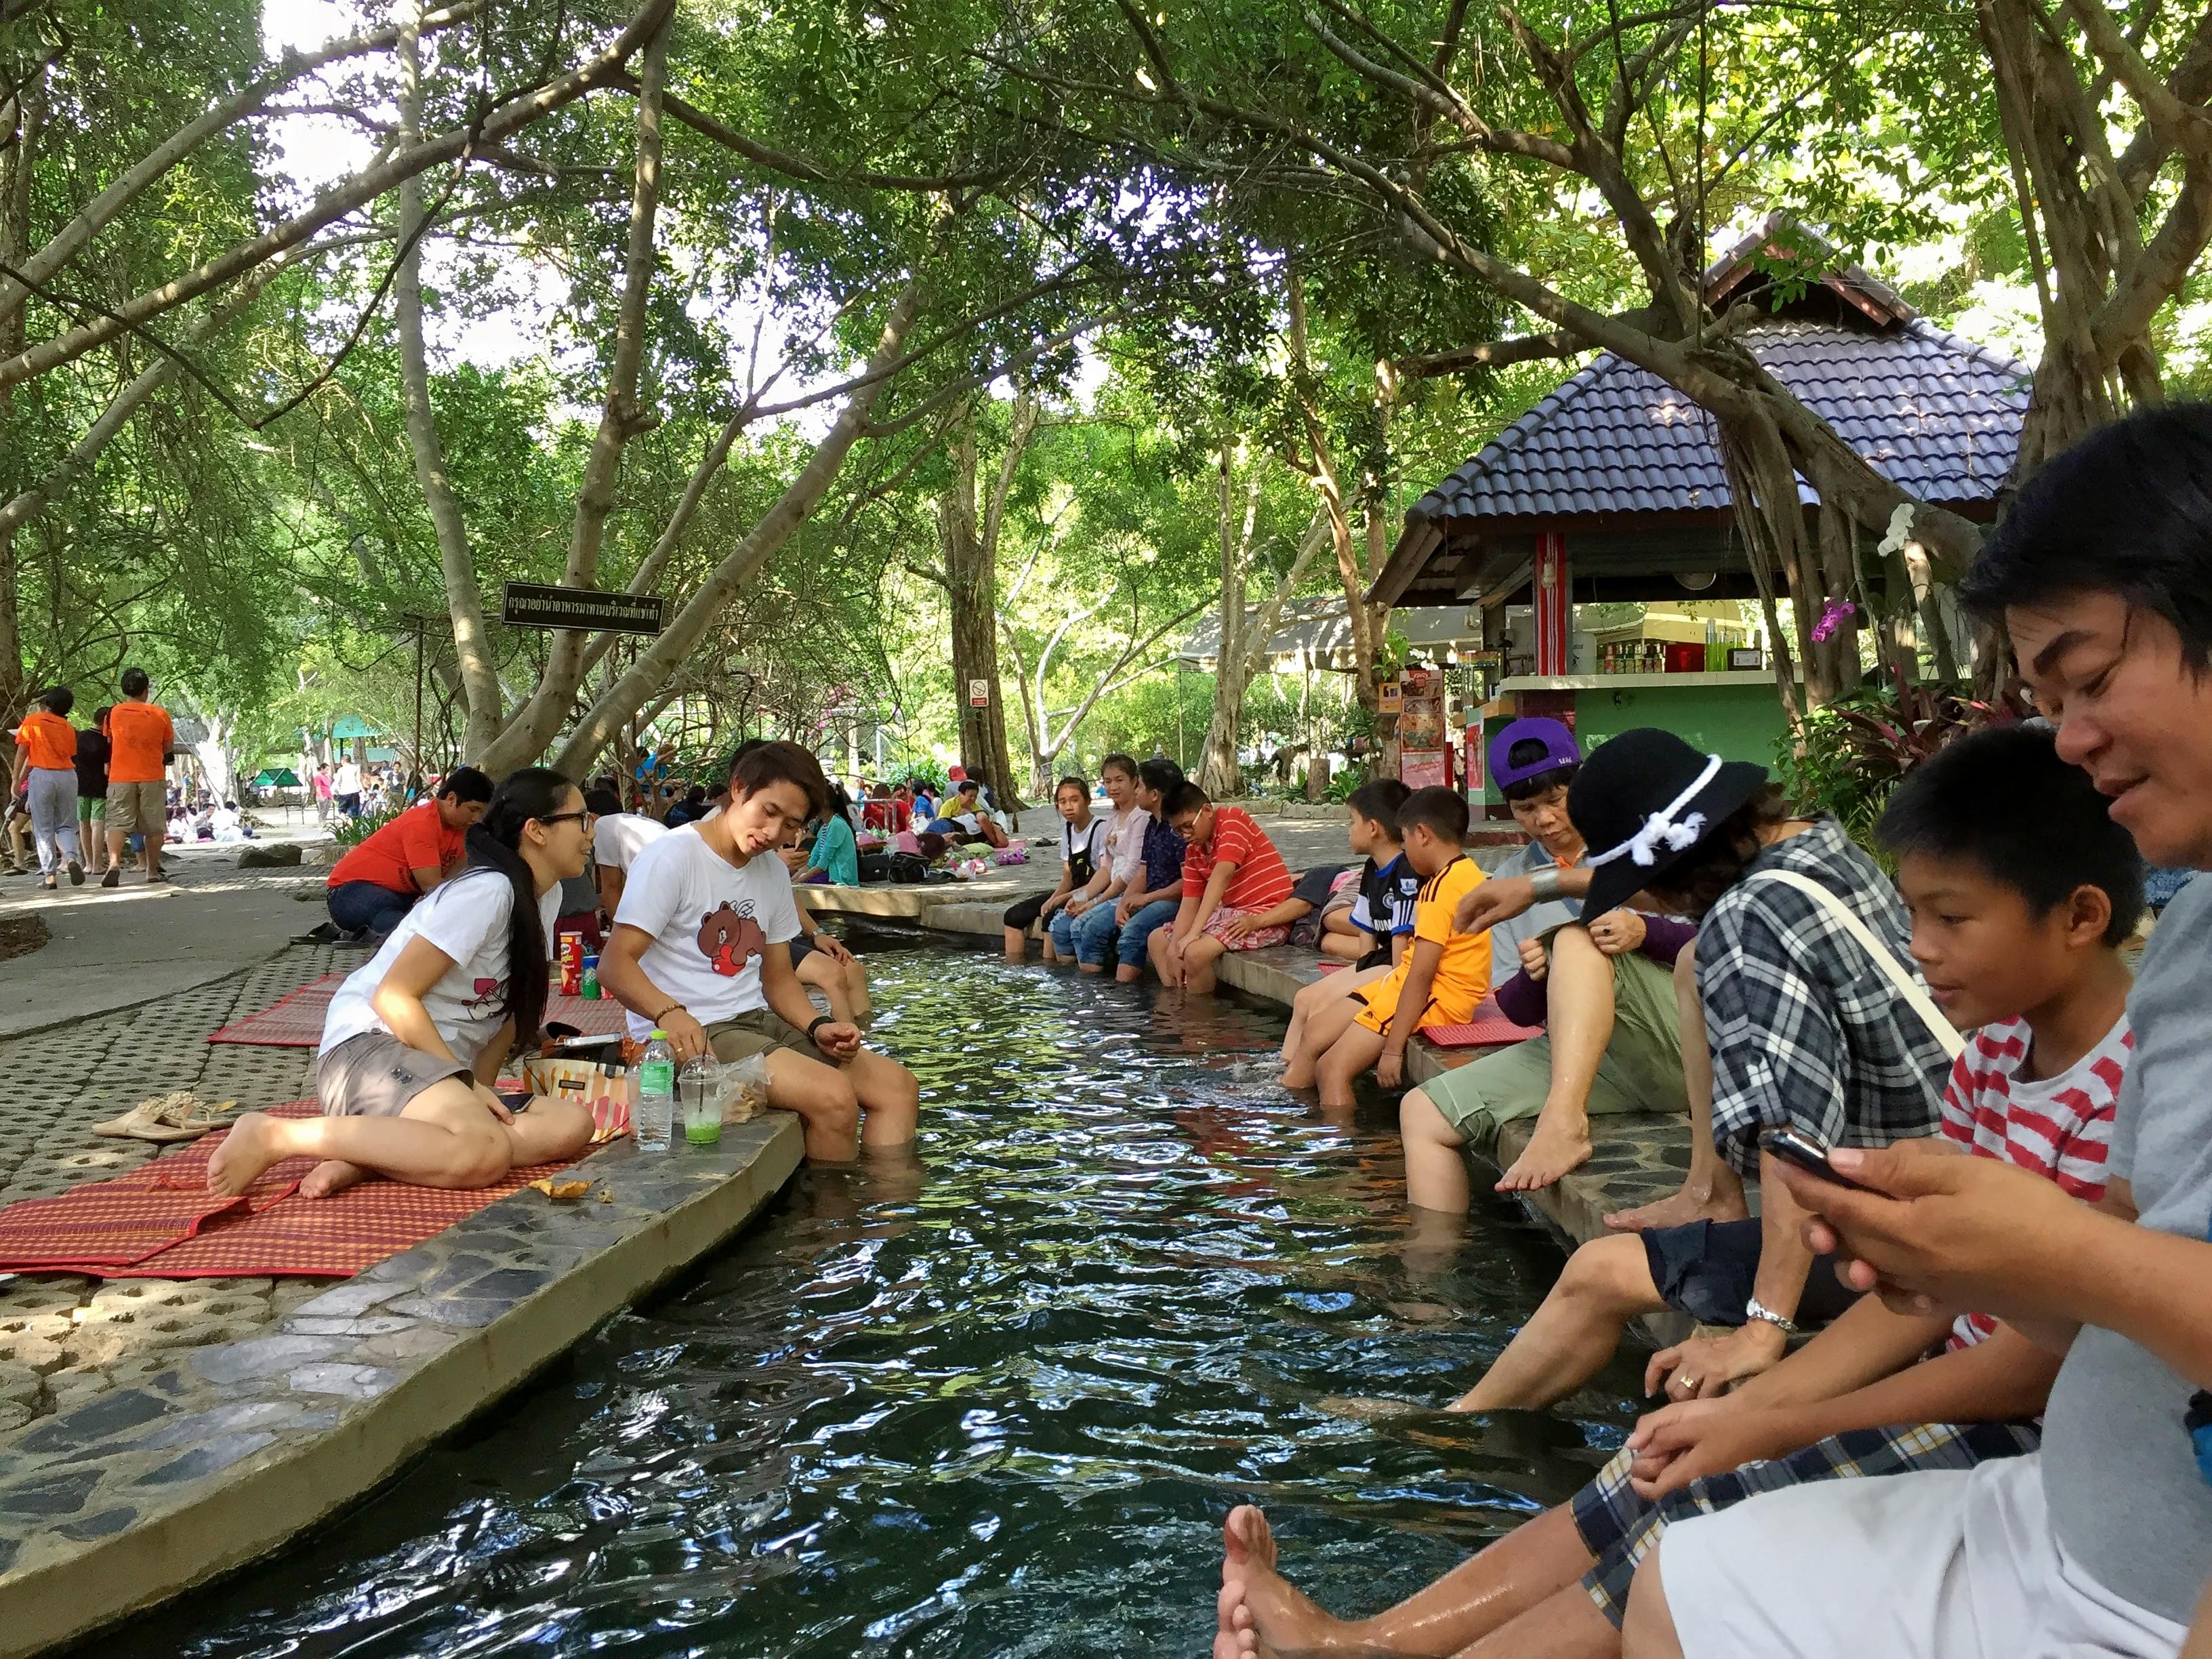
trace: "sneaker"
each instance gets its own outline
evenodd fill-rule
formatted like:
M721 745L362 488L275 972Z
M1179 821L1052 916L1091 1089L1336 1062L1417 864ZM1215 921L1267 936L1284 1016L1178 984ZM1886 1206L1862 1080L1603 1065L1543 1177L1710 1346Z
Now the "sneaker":
M115 889L120 886L119 872L112 866L104 872L98 884L104 889Z
M71 886L82 886L85 880L85 872L83 866L80 861L74 860L69 861L66 867Z

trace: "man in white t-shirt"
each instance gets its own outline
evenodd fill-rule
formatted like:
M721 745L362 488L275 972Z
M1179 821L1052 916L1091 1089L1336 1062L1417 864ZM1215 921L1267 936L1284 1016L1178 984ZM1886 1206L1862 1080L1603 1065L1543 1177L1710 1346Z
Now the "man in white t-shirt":
M586 793L586 809L594 815L592 852L600 908L611 919L619 908L630 867L642 850L670 832L667 826L647 816L623 812L618 798L611 790L595 789Z
M810 1158L849 1161L859 1147L903 1146L915 1138L919 1086L906 1067L862 1048L858 1027L815 1011L792 965L789 944L802 930L787 870L775 852L791 832L821 810L829 791L817 760L797 744L776 742L751 746L731 764L729 807L702 822L665 833L635 856L600 965L601 984L629 1011L634 1039L662 1030L682 1062L710 1053L725 1062L757 1053L769 1056L770 1104L802 1117Z

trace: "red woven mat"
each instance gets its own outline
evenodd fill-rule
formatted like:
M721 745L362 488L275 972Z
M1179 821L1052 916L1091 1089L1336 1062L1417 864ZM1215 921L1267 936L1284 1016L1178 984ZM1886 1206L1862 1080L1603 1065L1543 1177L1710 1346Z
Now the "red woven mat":
M1493 995L1477 1007L1469 1021L1463 1024L1424 1026L1419 1034L1437 1048L1449 1048L1512 1044L1542 1034L1543 1028L1522 1026L1514 1023L1501 1013Z
M497 1200L567 1165L562 1162L516 1171L493 1187L462 1191L438 1190L374 1179L325 1199L302 1198L295 1190L314 1161L295 1158L271 1167L240 1198L208 1194L204 1170L221 1133L173 1151L123 1177L82 1186L57 1197L23 1200L0 1211L0 1270L79 1273L101 1277L349 1276L436 1233ZM304 1100L271 1109L276 1116L313 1116L314 1103Z
M209 1042L316 1048L319 1043L331 997L346 975L335 972L303 987L266 1008L229 1024L210 1036ZM568 1024L586 1036L620 1035L625 1028L623 1006L608 997L589 1000L554 991L547 999L544 1020Z

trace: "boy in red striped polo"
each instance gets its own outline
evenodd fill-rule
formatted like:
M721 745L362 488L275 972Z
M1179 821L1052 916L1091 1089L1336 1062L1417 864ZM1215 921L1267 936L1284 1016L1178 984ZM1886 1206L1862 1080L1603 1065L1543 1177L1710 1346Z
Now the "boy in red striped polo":
M1242 808L1215 805L1199 785L1187 781L1164 797L1162 810L1170 825L1187 843L1182 868L1182 897L1174 924L1156 930L1146 946L1162 982L1195 992L1210 992L1216 983L1215 963L1227 951L1249 951L1284 943L1290 932L1286 925L1247 930L1234 925L1280 904L1291 895L1293 883L1282 856L1252 817Z

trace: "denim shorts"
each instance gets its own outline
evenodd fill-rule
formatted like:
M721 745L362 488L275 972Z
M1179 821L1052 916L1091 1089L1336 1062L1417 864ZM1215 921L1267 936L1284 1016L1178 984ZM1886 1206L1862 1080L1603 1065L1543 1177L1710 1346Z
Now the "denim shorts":
M1072 915L1064 905L1049 918L1047 927L1054 949L1062 957L1077 957L1079 951L1077 929L1091 913ZM1109 918L1113 908L1113 901L1106 901L1103 906ZM1102 907L1093 906L1093 911Z
M1648 1230L1642 1234L1649 1268L1660 1297L1674 1308L1707 1325L1741 1326L1745 1321L1761 1253L1762 1222L1753 1218L1729 1221L1701 1220L1671 1228ZM1794 1320L1808 1328L1830 1322L1858 1298L1836 1279L1837 1257L1824 1255L1814 1259Z
M1151 935L1159 927L1173 922L1180 908L1180 899L1162 899L1147 903L1136 911L1121 928L1117 945L1120 964L1134 969L1144 967L1147 959L1146 945Z

